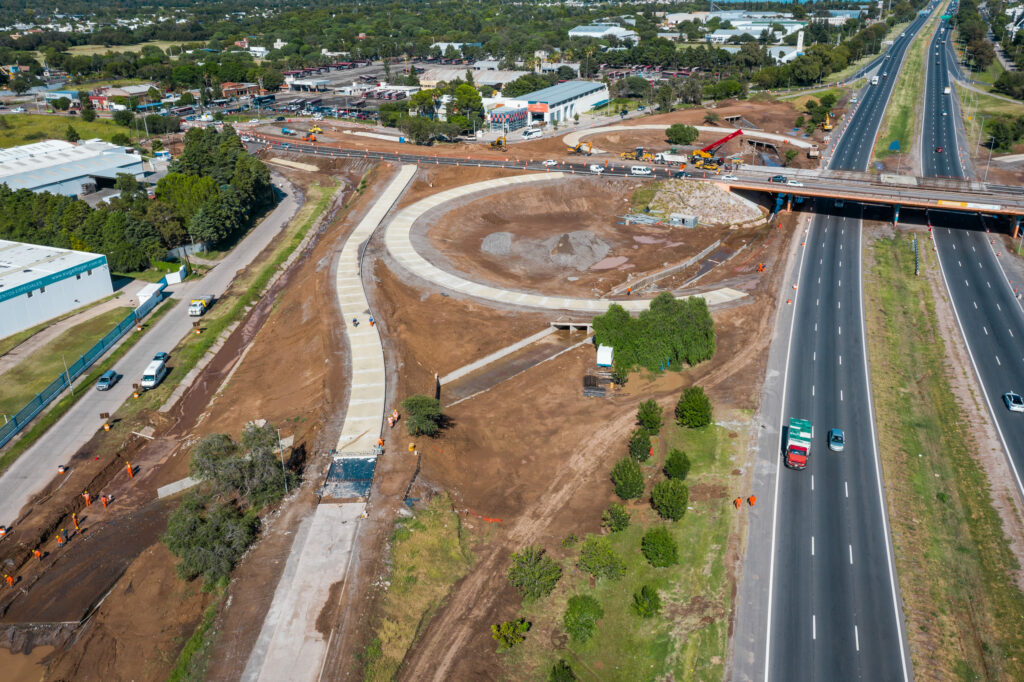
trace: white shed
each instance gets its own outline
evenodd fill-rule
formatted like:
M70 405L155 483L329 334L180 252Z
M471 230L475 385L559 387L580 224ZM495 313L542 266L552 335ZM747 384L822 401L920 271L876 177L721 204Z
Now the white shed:
M600 367L611 367L613 362L613 347L603 345L599 345L597 351L597 359L596 364Z

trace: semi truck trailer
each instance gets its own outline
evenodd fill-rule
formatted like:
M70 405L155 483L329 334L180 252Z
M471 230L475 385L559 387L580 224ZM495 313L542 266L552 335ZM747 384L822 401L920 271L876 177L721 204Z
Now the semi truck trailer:
M802 470L806 468L811 449L813 437L813 426L809 420L794 418L790 418L788 427L785 457L785 463L788 468Z

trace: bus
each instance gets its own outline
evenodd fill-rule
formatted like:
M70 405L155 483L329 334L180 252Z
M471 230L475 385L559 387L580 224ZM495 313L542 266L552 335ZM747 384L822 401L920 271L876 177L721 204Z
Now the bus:
M181 107L172 108L170 111L171 114L179 117L191 114L194 112L194 107L190 106L183 106Z
M261 95L254 97L252 101L254 105L263 106L275 102L276 98L276 94L267 94L265 95Z

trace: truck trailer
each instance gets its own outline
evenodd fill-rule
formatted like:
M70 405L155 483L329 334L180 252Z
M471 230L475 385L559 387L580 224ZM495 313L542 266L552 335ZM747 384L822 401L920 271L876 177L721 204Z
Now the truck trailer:
M188 311L189 316L202 316L213 305L215 298L211 295L207 295L191 299Z
M790 418L788 427L785 456L785 463L788 468L802 470L806 468L808 459L811 452L811 446L813 438L813 426L809 420L794 418Z
M666 152L660 152L655 155L655 162L663 164L680 164L680 167L684 167L689 161L689 156L686 155L674 154Z

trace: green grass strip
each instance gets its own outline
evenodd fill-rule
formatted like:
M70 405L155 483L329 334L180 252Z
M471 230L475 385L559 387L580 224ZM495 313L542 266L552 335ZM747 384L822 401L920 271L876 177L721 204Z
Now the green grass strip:
M205 670L209 655L209 647L213 640L213 636L208 636L213 625L224 597L223 590L219 597L205 609L202 619L186 642L168 678L168 682L182 682L205 679Z

